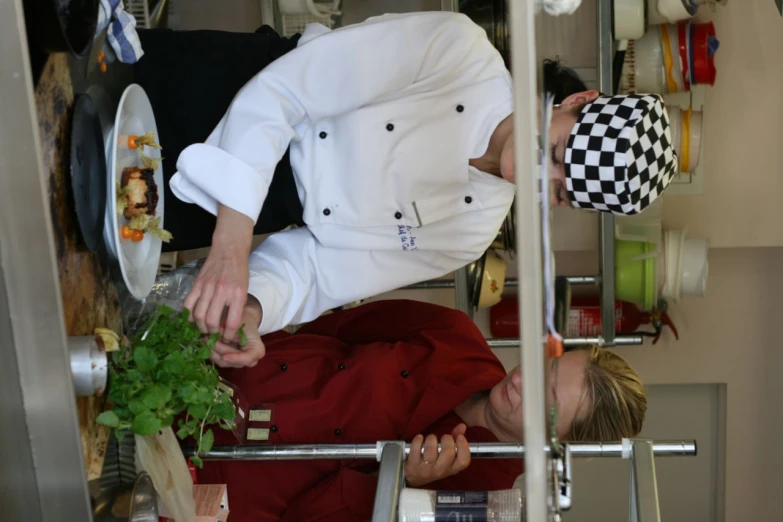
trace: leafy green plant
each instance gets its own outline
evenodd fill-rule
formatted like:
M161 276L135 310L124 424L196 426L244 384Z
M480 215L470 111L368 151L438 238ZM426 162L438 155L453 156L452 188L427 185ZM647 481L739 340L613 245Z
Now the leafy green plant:
M197 441L198 453L211 451L215 436L209 426L218 425L224 429L232 429L235 418L235 408L228 393L219 386L219 377L216 369L207 361L219 337L216 333L205 340L195 325L188 320L189 312L175 313L171 308L163 306L159 308L142 330L130 340L130 346L113 352L109 368L109 400L112 408L98 416L97 422L114 429L115 436L121 438L126 430L142 436L149 436L173 425L176 417L185 414L178 421L177 435L181 440L191 436ZM197 454L190 460L200 468L203 463ZM240 330L240 339L246 339L244 332Z

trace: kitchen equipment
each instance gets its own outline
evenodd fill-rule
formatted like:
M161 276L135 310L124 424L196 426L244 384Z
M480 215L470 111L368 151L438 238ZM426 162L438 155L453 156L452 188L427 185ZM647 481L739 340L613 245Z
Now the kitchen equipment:
M645 0L614 0L614 36L615 40L635 40L641 38L645 33Z
M660 16L655 18L664 20L666 21L661 23L675 23L682 20L686 20L696 15L700 6L694 4L689 0L650 0L649 4L655 4L655 9Z
M703 129L703 111L683 110L678 107L671 107L667 107L673 145L679 159L679 168L681 173L693 172L699 164L700 158L702 133Z
M659 26L661 46L662 46L664 75L667 93L687 92L690 88L690 83L686 78L683 70L687 70L687 61L683 64L680 53L680 40L677 26L667 24Z
M108 375L108 361L105 349L99 336L68 336L68 342L71 370L75 392L77 396L99 396L103 394L106 387Z
M615 240L615 277L616 297L621 300L632 302L646 310L652 309L655 303L657 290L655 285L656 271L655 260L657 253L655 245L644 242Z
M485 30L491 43L499 51L508 67L510 64L510 45L507 18L507 0L460 0L459 5L459 12L466 15L474 22Z
M87 54L96 32L99 4L99 0L25 0L24 4L27 17L27 29L32 41L37 43L40 48L47 53L68 52L78 58L84 58Z
M88 94L81 94L76 102L72 121L71 132L70 165L71 181L75 210L83 241L89 250L95 252L99 247L102 237L105 220L106 202L106 159L102 129L97 106Z
M473 296L475 308L483 308L490 307L496 304L500 301L504 287L507 268L507 262L493 250L488 250L484 255L476 266L478 270L473 274L468 274L476 279L473 285L475 293Z
M513 255L516 251L516 234L515 221L516 211L514 202L511 207L502 227L491 246L493 248L494 248L506 251Z
M653 337L653 345L658 341L664 326L670 327L678 340L678 331L666 312L665 305L656 310L648 311L642 311L632 303L615 300L615 335L628 335L636 333L649 337ZM600 297L596 295L582 296L573 299L569 315L568 337L598 337L602 335L601 309ZM640 326L651 325L655 330L639 332Z
M681 277L683 294L702 297L705 295L707 278L709 269L708 258L709 240L702 238L693 238L685 240L682 252L682 273Z
M133 484L122 484L104 492L93 501L93 521L98 522L158 522L157 495L150 476L146 473L140 473Z
M313 0L278 0L278 5L280 12L283 16L300 15L310 15L316 17L336 16L340 15L340 0L333 0L330 2L320 2Z
M629 63L629 55L633 54L630 61L633 68L633 72L636 92L666 94L666 86L663 65L663 52L659 30L653 30L646 33L642 38L629 43L625 61Z
M698 84L714 85L716 78L716 68L714 62L714 56L719 47L719 42L716 37L716 32L713 22L689 25L690 62L692 74L691 82Z
M676 230L667 230L664 234L664 251L665 259L664 270L665 278L660 288L660 293L663 298L672 300L676 302L679 301L682 283L682 253L684 246L686 231L678 229Z
M687 110L682 111L681 125L680 161L680 172L693 172L699 164L701 145L701 138L703 126L703 113L700 111Z
M127 141L129 135L141 135L152 131L157 139L158 134L155 119L149 99L143 89L134 83L126 88L120 100L112 131L107 138L108 165L107 178L107 199L104 230L104 239L109 255L117 261L124 282L132 296L138 300L144 299L152 289L158 270L162 246L161 240L147 233L141 242L120 239L120 227L125 224L125 219L117 213L117 204L116 191L124 168L141 165L138 152L128 148ZM161 218L160 226L165 228L164 207L164 180L161 168L159 164L154 173L154 180L158 188L158 202L155 215ZM153 158L160 158L160 151L145 146L144 154Z

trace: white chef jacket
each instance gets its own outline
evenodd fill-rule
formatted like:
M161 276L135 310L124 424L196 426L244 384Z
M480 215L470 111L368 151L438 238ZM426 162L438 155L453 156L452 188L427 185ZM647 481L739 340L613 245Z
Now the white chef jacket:
M169 183L176 196L216 214L220 203L257 220L276 166L290 144L290 159L307 226L271 235L251 255L249 292L263 305L262 334L313 319L331 308L449 273L479 258L496 236L511 205L516 187L507 181L469 166L469 160L485 155L491 135L501 121L512 113L512 81L499 53L491 45L484 30L464 15L442 12L386 15L332 31L321 25L309 25L297 47L265 68L238 93L225 116L204 144L188 146L178 158L178 172Z

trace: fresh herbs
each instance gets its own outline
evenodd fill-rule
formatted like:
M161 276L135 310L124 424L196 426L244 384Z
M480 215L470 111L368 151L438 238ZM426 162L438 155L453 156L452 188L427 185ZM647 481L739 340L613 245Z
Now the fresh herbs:
M115 429L115 436L122 437L123 431L130 429L133 433L144 436L151 435L174 424L175 418L179 416L177 434L180 439L195 438L199 453L210 451L214 442L214 435L209 426L218 425L224 429L232 429L235 419L235 408L229 394L220 388L218 372L208 360L219 336L215 334L205 340L196 326L188 320L188 310L177 313L165 306L159 308L144 328L131 341L129 349L122 349L113 353L109 371L109 399L113 408L99 415L97 422ZM190 458L200 468L203 463L197 455ZM239 338L246 338L242 331Z

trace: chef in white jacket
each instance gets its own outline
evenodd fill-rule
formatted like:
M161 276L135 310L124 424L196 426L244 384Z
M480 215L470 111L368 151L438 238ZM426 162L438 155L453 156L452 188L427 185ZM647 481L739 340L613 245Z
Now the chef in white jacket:
M243 323L251 341L242 352L221 341L212 359L221 366L252 366L264 354L255 326L261 334L311 320L334 307L449 273L477 259L490 246L511 206L515 194L511 77L483 29L462 14L435 12L383 16L332 31L318 24L310 24L295 48L263 69L238 93L226 114L205 143L192 144L181 153L169 188L180 199L218 216L213 248L186 303L203 332L223 332L224 341L236 340L236 328ZM627 214L640 212L665 189L677 169L665 110L658 95L604 97L594 90L568 96L554 111L547 153L551 155L552 204ZM304 226L271 235L246 260L254 225L266 201L275 170L288 151Z

